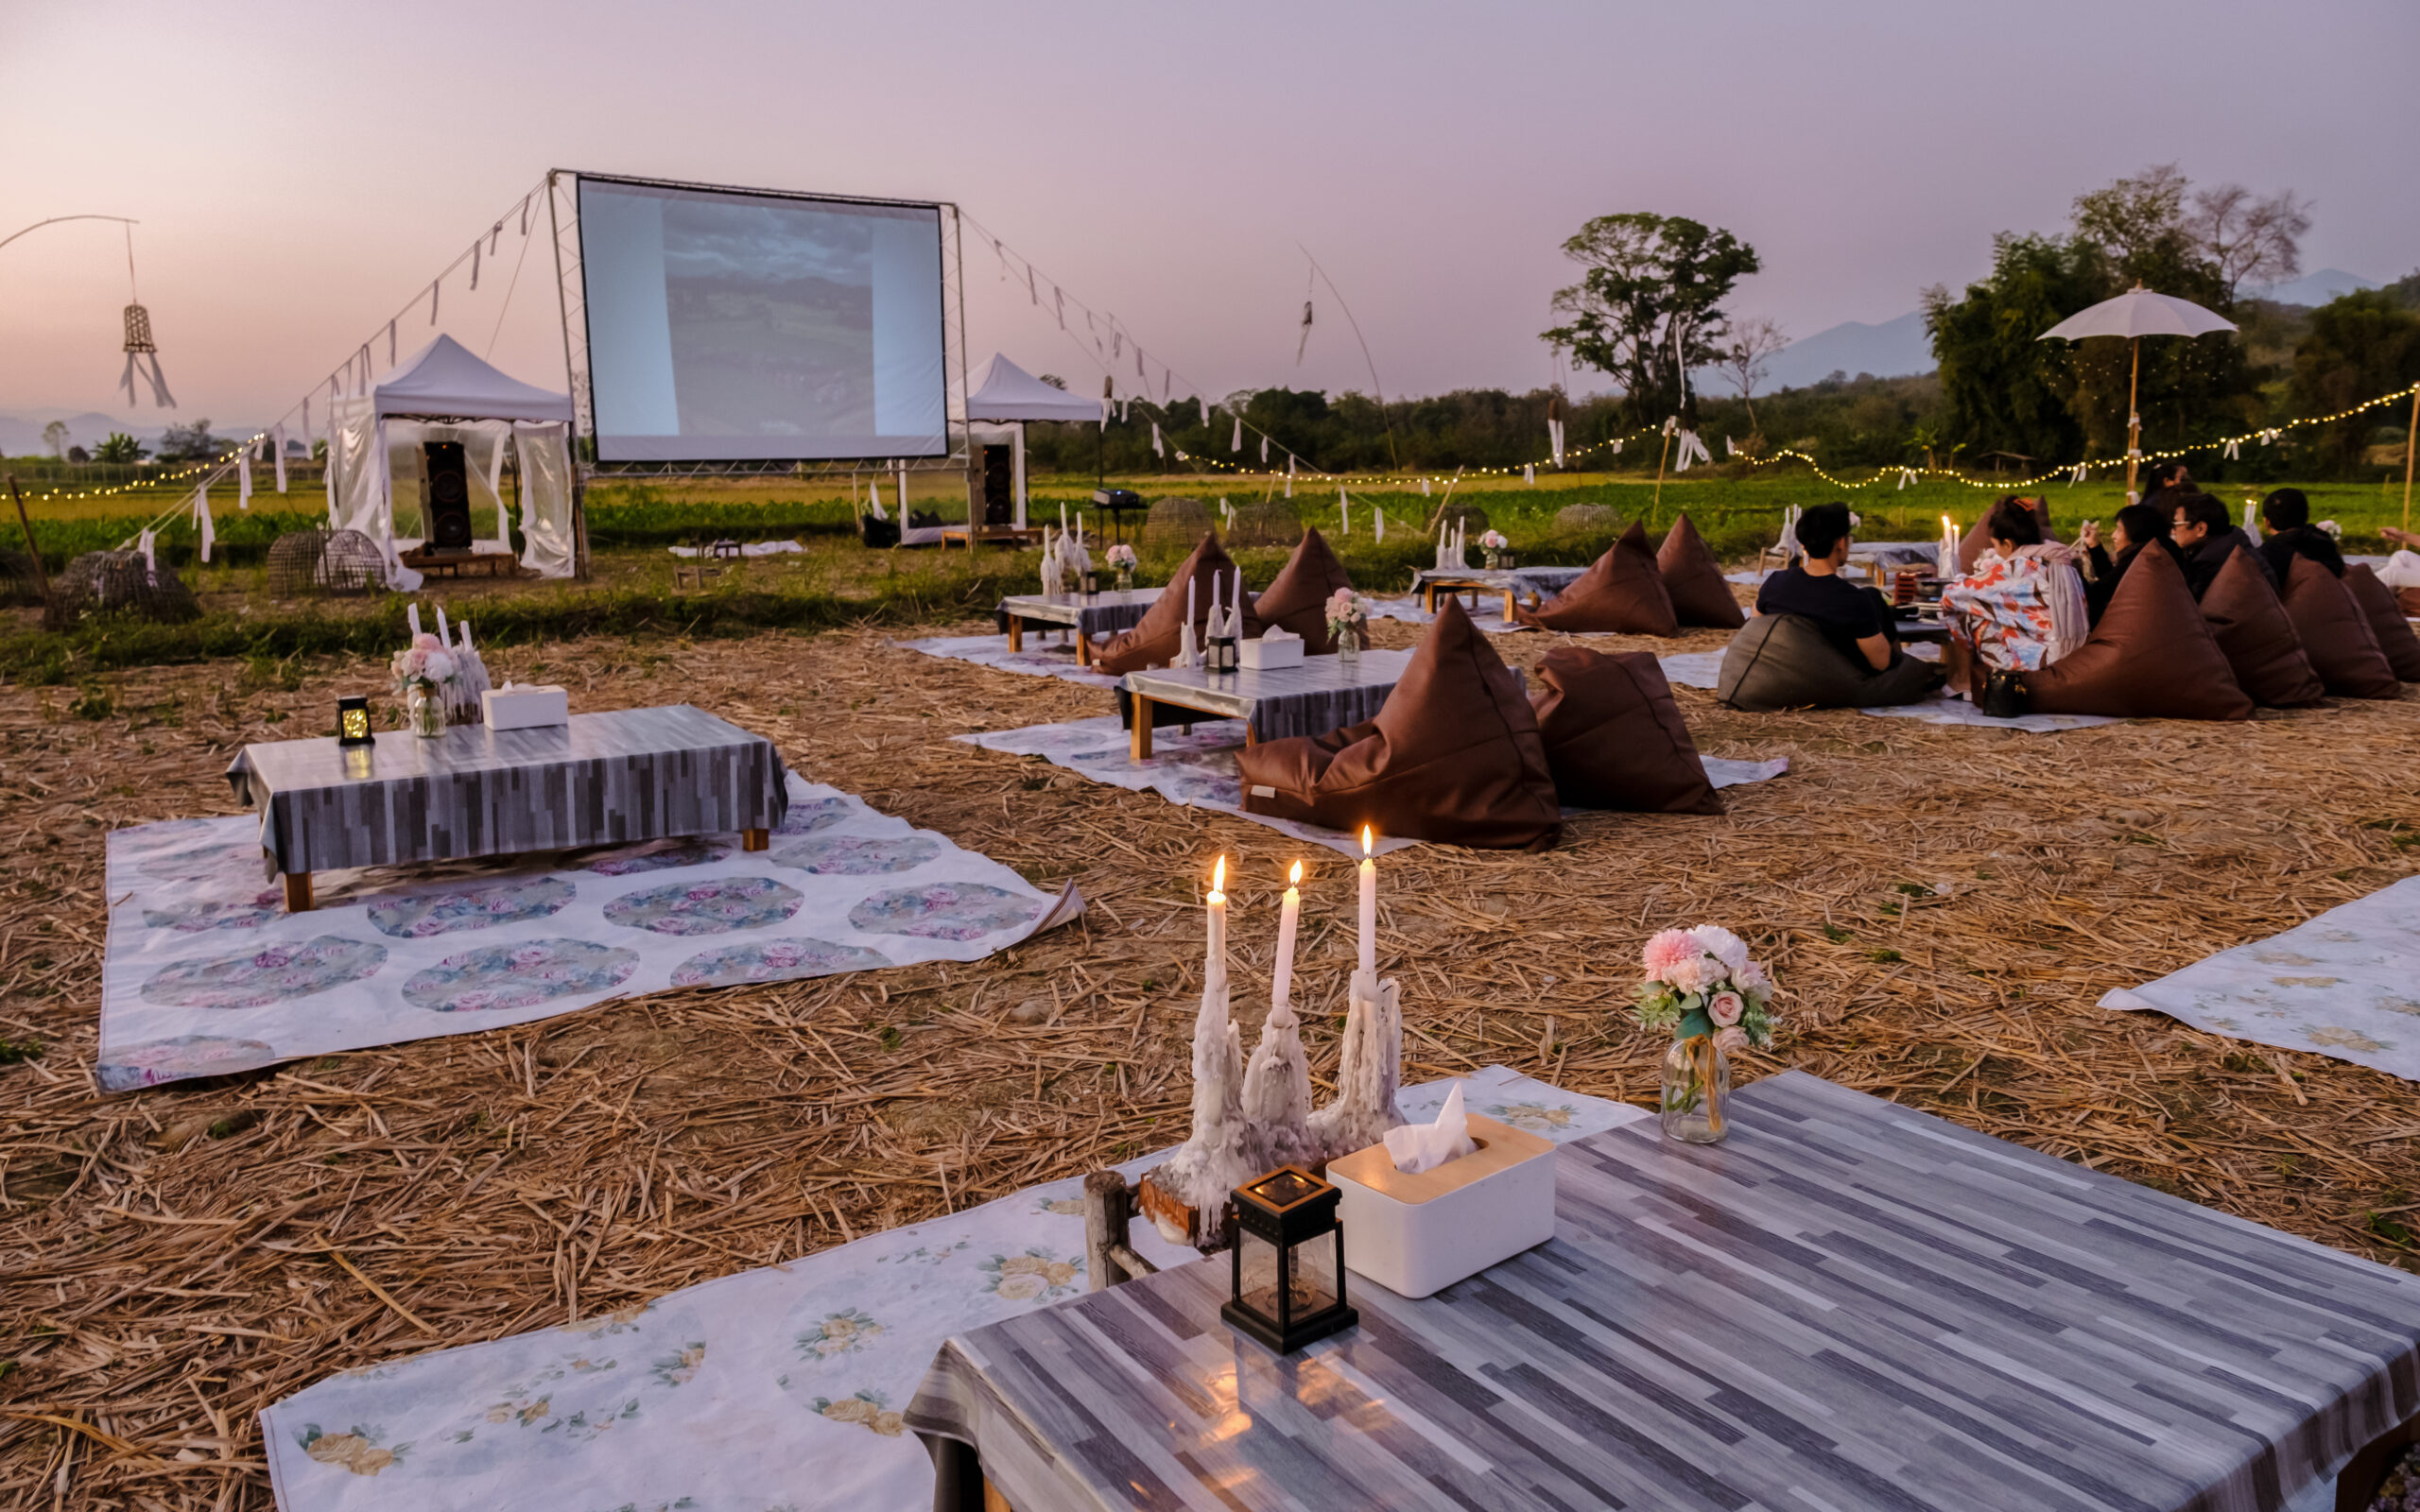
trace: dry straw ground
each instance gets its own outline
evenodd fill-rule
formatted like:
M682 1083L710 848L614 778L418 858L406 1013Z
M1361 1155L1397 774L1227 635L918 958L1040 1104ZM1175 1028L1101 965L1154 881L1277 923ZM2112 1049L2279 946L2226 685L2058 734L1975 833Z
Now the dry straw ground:
M40 1041L38 1057L1 1069L0 1504L73 1508L268 1507L255 1409L343 1366L565 1321L981 1200L1181 1138L1200 882L1216 851L1235 857L1245 982L1264 979L1280 875L1295 849L1273 832L948 742L949 734L1099 713L1098 693L901 653L871 634L539 646L498 655L498 673L569 682L581 708L691 700L777 737L793 765L1046 882L1074 874L1094 904L1086 921L984 962L617 1003L525 1027L378 1049L132 1095L98 1096L91 1084L107 828L232 809L220 771L234 746L317 730L335 696L372 682L368 664L301 667L285 679L225 663L125 675L105 691L0 689L0 785L14 821L0 843L0 1038ZM1786 987L1784 1038L1746 1076L1789 1064L2360 1254L2413 1265L2415 1090L2386 1075L2094 1008L2098 994L2279 929L2407 875L2420 856L2411 754L2420 704L2335 705L2238 726L2144 725L2032 737L1833 713L1744 715L1682 689L1682 706L1709 754L1793 758L1784 779L1734 792L1724 817L1591 816L1542 856L1414 848L1387 863L1384 954L1407 984L1409 1069L1425 1077L1499 1060L1582 1091L1644 1100L1657 1049L1620 1011L1640 942L1659 925L1719 919L1755 939ZM1351 924L1345 866L1320 851L1307 891L1302 990L1321 1068L1329 1067ZM1512 660L1534 660L1551 637L1497 641Z

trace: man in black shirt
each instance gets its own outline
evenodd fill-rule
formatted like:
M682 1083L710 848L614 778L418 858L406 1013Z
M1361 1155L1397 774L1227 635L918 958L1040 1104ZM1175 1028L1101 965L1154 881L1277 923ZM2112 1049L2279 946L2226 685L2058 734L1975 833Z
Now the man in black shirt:
M2196 492L2176 497L2173 507L2171 538L2186 554L2184 564L2188 585L2197 601L2203 597L2230 555L2239 547L2247 552L2274 588L2277 584L2277 575L2240 528L2233 524L2225 506L2208 495Z
M1890 609L1876 590L1856 586L1839 576L1850 547L1850 511L1844 503L1832 503L1805 509L1795 530L1804 558L1764 579L1754 608L1759 615L1796 614L1816 622L1843 652L1874 673L1889 669L1896 646Z
M2286 487L2273 491L2261 503L2261 517L2269 534L2256 548L2268 562L2274 579L2281 584L2286 580L2296 556L2308 557L2340 578L2346 569L2339 545L2326 532L2309 524L2309 504L2301 490Z

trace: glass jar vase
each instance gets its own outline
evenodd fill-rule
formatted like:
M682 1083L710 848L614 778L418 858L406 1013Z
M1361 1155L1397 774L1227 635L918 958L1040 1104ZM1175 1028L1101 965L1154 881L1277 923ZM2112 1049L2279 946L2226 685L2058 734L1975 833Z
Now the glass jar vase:
M1500 570L1502 566L1502 553L1496 550L1483 548L1483 558L1486 569L1492 571Z
M1128 567L1119 567L1115 574L1115 587L1118 592L1123 593L1131 592L1134 585L1132 569Z
M1726 1138L1728 1130L1728 1066L1722 1051L1711 1036L1696 1036L1675 1040L1662 1061L1660 1109L1661 1129L1667 1138L1692 1143L1715 1143Z
M1336 631L1336 654L1340 664L1348 666L1357 665L1361 648L1361 640L1358 627L1348 622Z
M415 736L434 739L444 734L449 724L444 690L431 683L413 683L406 692L406 726Z

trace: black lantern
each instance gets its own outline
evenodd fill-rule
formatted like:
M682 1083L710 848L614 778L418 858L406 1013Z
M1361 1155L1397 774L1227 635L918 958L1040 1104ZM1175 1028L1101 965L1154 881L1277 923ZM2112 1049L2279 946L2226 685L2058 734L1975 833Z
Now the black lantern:
M338 744L342 747L367 747L374 743L367 696L350 696L337 699L338 718Z
M1221 1307L1223 1319L1283 1355L1357 1323L1357 1313L1346 1303L1341 1229L1337 1216L1340 1190L1298 1167L1287 1165L1232 1193L1237 1226L1233 1250L1233 1298Z
M1097 596L1099 592L1098 574L1096 568L1087 564L1080 572L1080 593L1087 597Z

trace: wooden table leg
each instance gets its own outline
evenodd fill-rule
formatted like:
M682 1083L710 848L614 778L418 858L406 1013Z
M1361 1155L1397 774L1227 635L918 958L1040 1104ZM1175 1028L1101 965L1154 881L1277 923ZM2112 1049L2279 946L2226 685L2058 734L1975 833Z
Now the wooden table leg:
M1422 592L1422 607L1425 613L1433 614L1435 610L1436 589L1433 584L1424 584Z
M758 852L766 850L769 847L769 831L763 828L746 829L741 833L742 850L748 852Z
M1152 754L1152 704L1150 697L1137 694L1131 696L1132 725L1131 747L1132 759L1139 762L1150 759Z
M311 874L307 872L296 873L283 873L286 909L289 914L312 911L314 907Z
M1505 623L1512 624L1514 618L1515 597L1513 591L1508 587L1503 595L1503 618Z
M1011 1503L987 1479L983 1483L983 1501L984 1512L1017 1512Z
M1245 722L1245 744L1248 748L1258 744L1256 733L1248 718Z
M1013 613L1007 615L1008 625L1008 648L1012 653L1020 652L1023 647L1023 621Z
M1090 667L1092 659L1092 650L1088 635L1079 627L1074 633L1078 663L1080 667Z

